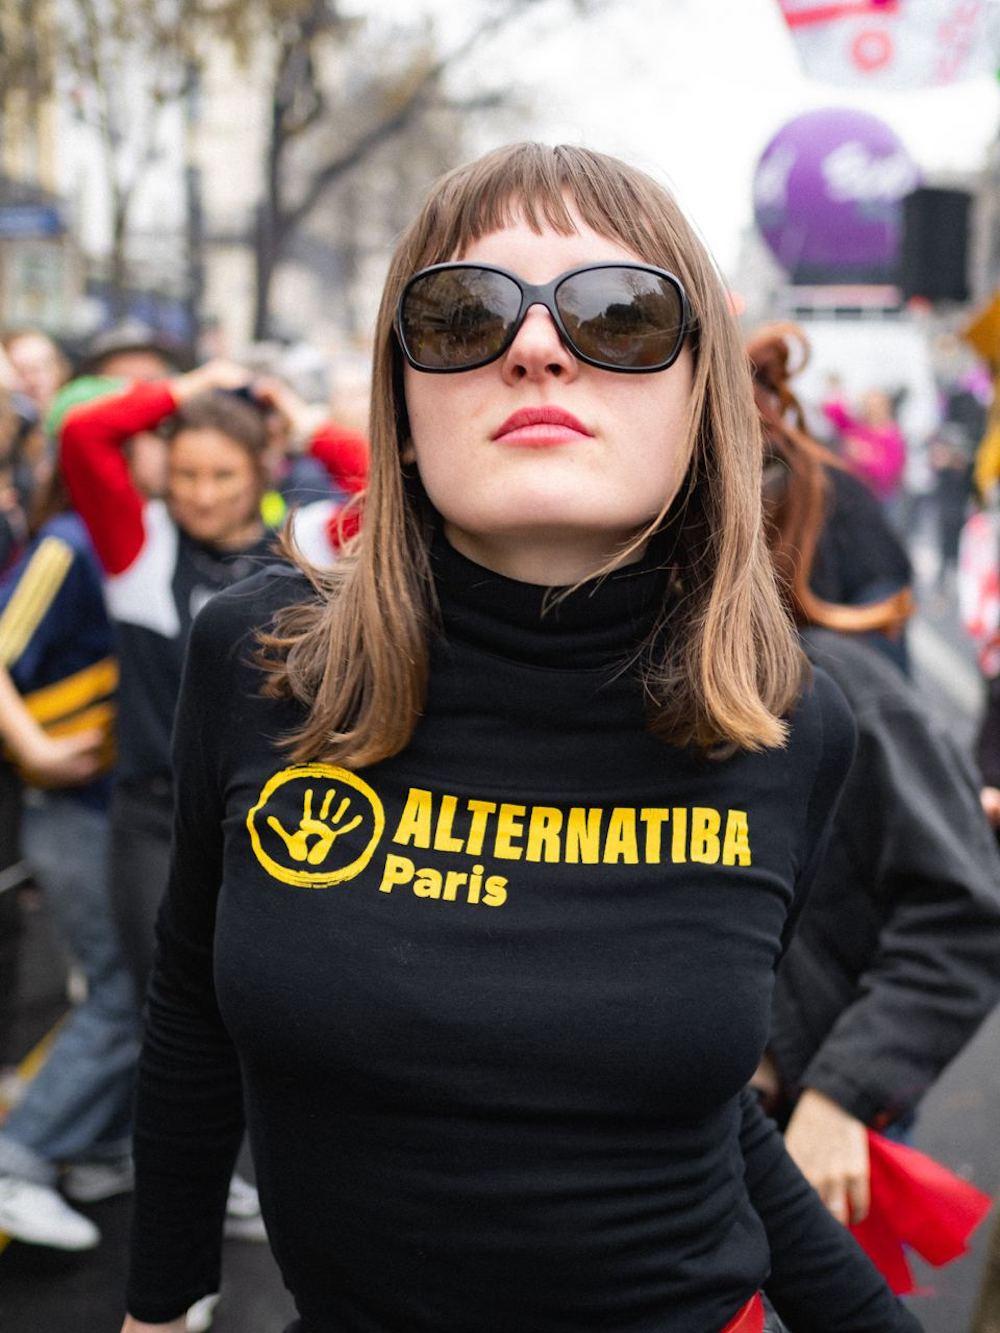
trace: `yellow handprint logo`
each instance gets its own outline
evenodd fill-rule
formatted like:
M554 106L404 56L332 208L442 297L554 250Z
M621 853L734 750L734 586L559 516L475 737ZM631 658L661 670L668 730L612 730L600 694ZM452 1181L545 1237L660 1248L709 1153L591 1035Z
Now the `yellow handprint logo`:
M296 830L289 834L280 821L273 815L268 816L267 823L283 840L293 861L317 866L325 861L335 839L351 831L363 821L361 815L357 815L347 823L342 822L350 805L350 797L342 799L330 823L326 823L336 790L332 787L327 790L318 818L312 817L313 788L306 788L302 816ZM316 839L310 848L309 843L310 836Z
M308 764L285 769L270 778L246 819L254 854L271 876L285 883L303 887L324 887L351 879L367 865L384 830L384 811L379 797L369 785L346 769L326 764Z

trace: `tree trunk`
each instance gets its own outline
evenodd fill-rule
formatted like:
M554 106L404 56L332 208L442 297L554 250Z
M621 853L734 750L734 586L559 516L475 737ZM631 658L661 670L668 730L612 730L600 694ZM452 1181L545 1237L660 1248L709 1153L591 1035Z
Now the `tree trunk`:
M255 229L254 245L255 261L253 336L254 341L265 341L270 338L272 330L272 316L271 305L273 282L280 256L275 234L273 209L267 199L258 204Z
M128 227L129 199L116 191L113 201L112 222L112 245L110 257L109 288L109 311L113 323L119 323L127 316L129 288L126 250Z
M276 82L276 95L272 98L270 128L265 163L265 179L263 196L257 208L255 232L255 304L253 330L254 341L269 339L272 326L271 302L274 276L280 260L283 247L283 160L288 141L284 121L285 108L277 93L288 54L287 48L280 57Z

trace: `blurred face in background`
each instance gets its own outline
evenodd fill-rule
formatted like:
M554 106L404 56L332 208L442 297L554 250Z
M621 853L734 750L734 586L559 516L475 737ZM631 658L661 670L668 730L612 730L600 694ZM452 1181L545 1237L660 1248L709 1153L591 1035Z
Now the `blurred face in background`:
M168 446L167 497L172 516L182 530L197 541L224 549L238 549L252 542L261 529L259 508L263 485L262 469L246 448L217 429L182 429Z
M41 417L46 414L57 391L69 377L69 364L55 343L44 334L32 332L14 337L7 345L8 358L17 376L21 389L37 406Z
M111 353L101 360L94 369L93 373L113 378L121 378L133 381L152 382L170 378L176 373L176 369L164 355L152 348L136 348Z

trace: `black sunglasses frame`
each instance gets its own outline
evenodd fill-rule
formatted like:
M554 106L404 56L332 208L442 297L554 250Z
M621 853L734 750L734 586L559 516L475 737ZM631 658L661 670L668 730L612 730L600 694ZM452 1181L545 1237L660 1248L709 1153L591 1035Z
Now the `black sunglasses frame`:
M589 365L615 373L632 374L656 373L668 369L677 359L694 324L691 307L685 290L679 278L669 271L651 265L627 261L598 262L576 266L562 273L547 284L530 284L511 271L496 265L454 260L420 269L405 284L398 301L394 323L395 334L405 359L413 369L430 374L460 373L480 368L501 358L515 340L528 310L537 303L543 305L551 316L563 343L575 358ZM585 354L578 349L569 335L556 304L557 289L567 280L581 273L605 269L632 269L654 274L674 287L679 297L681 314L676 344L666 360L651 366L631 367L614 365ZM413 285L429 274L456 269L466 269L496 273L512 281L521 292L520 306L509 333L496 352L475 362L455 367L425 366L417 360L407 345L403 330L403 311L406 300Z

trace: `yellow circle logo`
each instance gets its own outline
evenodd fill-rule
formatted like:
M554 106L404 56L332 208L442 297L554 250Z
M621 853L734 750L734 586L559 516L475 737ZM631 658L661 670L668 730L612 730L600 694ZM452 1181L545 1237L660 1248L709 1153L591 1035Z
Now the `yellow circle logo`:
M284 883L302 887L322 888L352 879L368 864L384 830L385 818L382 803L372 788L356 775L341 767L317 763L291 767L273 775L263 788L257 802L247 815L247 826L255 855L268 874Z

